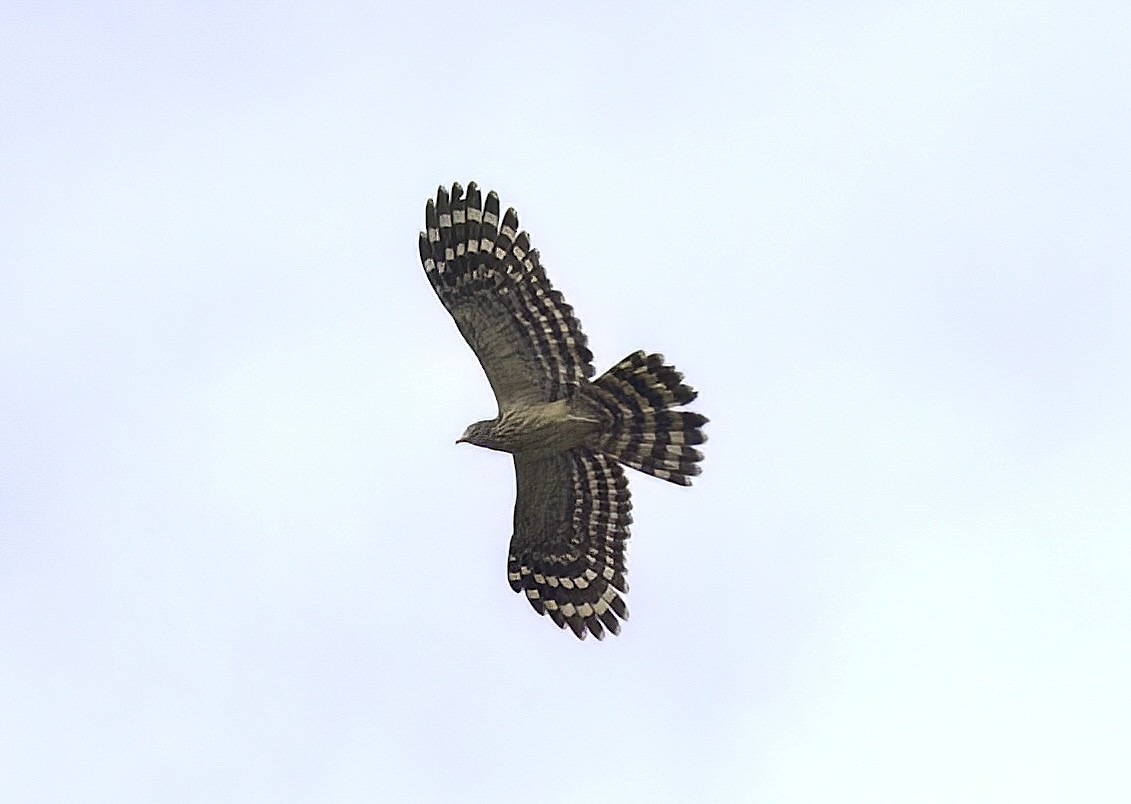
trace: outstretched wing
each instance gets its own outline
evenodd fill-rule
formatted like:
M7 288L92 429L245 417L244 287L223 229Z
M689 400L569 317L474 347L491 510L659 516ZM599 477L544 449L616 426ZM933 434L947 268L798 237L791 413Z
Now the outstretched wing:
M605 628L616 635L621 628L617 618L626 619L629 614L619 593L627 592L625 561L625 547L631 521L631 502L625 474L613 459L582 447L566 452L538 458L516 453L517 498L508 561L508 579L513 590L523 592L538 614L547 613L560 628L568 625L578 638L585 638L586 628L601 640Z
M564 397L566 387L593 376L592 355L572 309L548 280L526 232L518 232L518 215L510 208L500 222L498 195L489 191L484 205L475 183L469 184L466 198L459 183L453 185L450 199L446 188L439 187L435 201L426 202L426 231L419 235L420 258L433 288L482 364L501 410L532 403L552 401Z

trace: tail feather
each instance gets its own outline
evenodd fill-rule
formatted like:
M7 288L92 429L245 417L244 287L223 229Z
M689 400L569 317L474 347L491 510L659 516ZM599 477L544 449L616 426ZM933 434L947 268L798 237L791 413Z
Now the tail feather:
M594 437L592 446L630 467L679 485L690 485L692 477L699 474L703 454L693 447L704 442L707 437L700 428L709 420L698 413L670 409L693 401L697 395L695 390L683 383L683 375L673 367L665 364L663 356L638 351L627 357L585 388L586 395L595 402L606 416L607 426Z

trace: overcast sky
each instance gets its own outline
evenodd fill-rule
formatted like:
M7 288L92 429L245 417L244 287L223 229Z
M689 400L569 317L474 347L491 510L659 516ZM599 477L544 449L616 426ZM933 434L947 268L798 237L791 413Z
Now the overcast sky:
M356 3L6 3L0 20L0 799L15 802L502 802L1125 802L1131 797L1131 7L1124 3L781 3L733 4ZM415 245L426 197L455 180L475 180L517 208L554 282L576 308L602 370L637 348L663 352L701 393L695 407L711 418L703 477L687 490L633 472L630 617L620 637L580 643L511 593L504 574L515 481L507 456L453 443L468 422L495 415L489 384L422 274Z

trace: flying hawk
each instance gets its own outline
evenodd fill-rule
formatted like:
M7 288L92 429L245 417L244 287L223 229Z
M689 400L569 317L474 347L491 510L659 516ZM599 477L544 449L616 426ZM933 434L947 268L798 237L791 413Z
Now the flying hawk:
M425 207L426 231L419 235L420 258L431 285L482 365L499 404L496 418L471 424L459 441L513 454L518 491L508 558L508 578L513 591L523 592L535 610L583 639L588 631L601 640L606 629L616 635L628 613L620 593L627 593L625 554L632 507L622 464L679 485L690 485L703 457L694 446L705 442L704 415L673 409L691 402L697 394L661 355L636 351L593 381L592 355L574 312L550 282L513 208L500 218L499 198L492 190L484 202L475 183L469 183L466 195L459 184L440 189Z

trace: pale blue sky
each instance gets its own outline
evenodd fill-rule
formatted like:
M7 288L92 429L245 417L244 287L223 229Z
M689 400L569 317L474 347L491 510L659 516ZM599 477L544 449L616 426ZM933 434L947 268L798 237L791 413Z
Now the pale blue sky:
M1131 254L1131 8L1123 3L775 3L733 4L431 4L393 10L377 4L7 4L0 27L0 796L3 801L296 801L881 802L1128 801L1131 784ZM602 370L637 347L664 352L702 393L696 407L712 418L704 476L687 490L633 473L630 618L621 637L582 644L537 616L505 583L514 476L505 456L452 443L467 423L494 414L488 383L422 274L415 249L426 197L454 180L476 180L516 207L554 281L576 307Z

